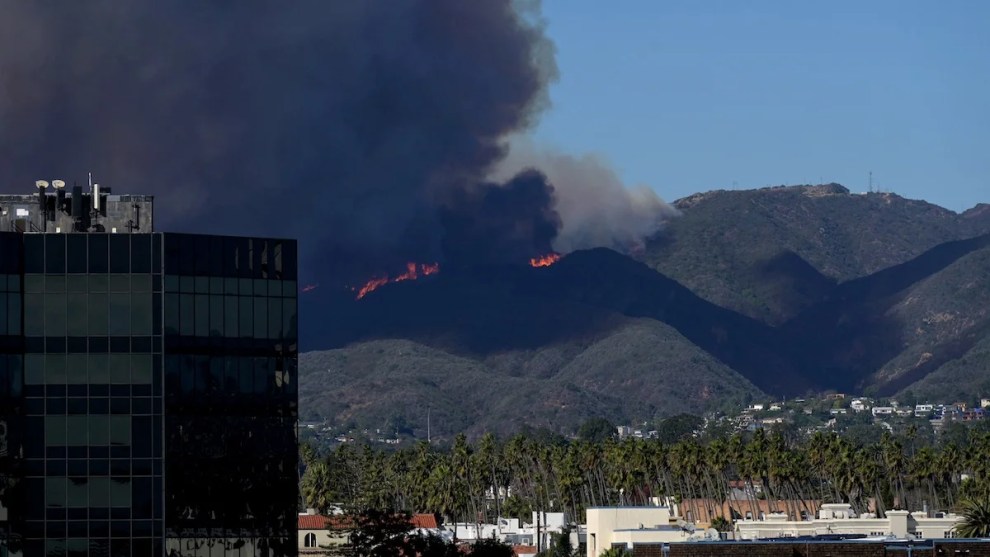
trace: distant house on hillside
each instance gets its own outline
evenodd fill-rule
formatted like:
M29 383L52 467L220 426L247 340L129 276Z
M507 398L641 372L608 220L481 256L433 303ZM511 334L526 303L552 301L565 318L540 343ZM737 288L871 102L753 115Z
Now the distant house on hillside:
M977 408L975 409L968 410L962 413L962 421L972 421L981 420L985 418L986 412L984 408Z

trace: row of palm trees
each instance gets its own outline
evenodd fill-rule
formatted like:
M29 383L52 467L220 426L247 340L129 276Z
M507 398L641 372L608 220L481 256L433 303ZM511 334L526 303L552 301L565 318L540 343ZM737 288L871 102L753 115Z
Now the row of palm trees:
M731 487L741 488L757 516L756 498L796 502L812 500L849 503L859 512L884 512L892 508L945 510L959 508L962 501L990 499L990 433L973 434L965 447L951 444L914 449L907 438L885 435L879 442L858 447L838 434L817 433L804 440L787 441L782 435L759 430L750 435L738 434L705 442L690 437L673 444L635 438L600 442L575 441L565 444L541 441L520 434L502 443L489 433L472 445L462 434L444 451L423 443L407 449L386 452L346 444L321 457L310 448L304 448L301 490L306 506L325 510L334 505L357 509L392 509L413 512L439 512L449 520L467 522L490 521L499 516L528 517L532 509L565 512L570 520L581 521L587 507L644 504L655 497L684 501L706 499L720 502L729 498ZM797 515L804 509L787 508L778 510Z

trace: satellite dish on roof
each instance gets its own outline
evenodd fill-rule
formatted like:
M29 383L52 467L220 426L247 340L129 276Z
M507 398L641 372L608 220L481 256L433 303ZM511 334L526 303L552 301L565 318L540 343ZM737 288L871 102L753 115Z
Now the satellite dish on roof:
M57 189L61 189L65 187L65 182L62 180L53 180L51 184L52 184L53 187Z
M43 180L38 180L34 183L39 189L43 189L48 187L49 183L47 181Z
M705 530L705 540L716 541L721 539L720 534L718 530L714 528L709 528Z

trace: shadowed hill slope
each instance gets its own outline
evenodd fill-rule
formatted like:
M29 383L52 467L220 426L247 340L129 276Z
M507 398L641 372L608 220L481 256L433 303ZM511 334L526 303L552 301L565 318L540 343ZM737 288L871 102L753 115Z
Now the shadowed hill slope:
M502 267L445 273L423 280L393 284L372 293L362 300L338 299L333 310L325 313L336 317L321 327L313 322L308 326L330 332L328 345L338 347L369 338L405 338L465 356L487 355L509 350L532 349L559 342L597 338L619 326L628 317L646 317L669 325L688 340L742 374L759 387L770 392L802 392L809 385L804 377L793 373L787 346L780 346L773 329L740 314L715 306L641 263L605 248L572 253L550 268Z
M982 255L990 245L990 234L975 238L942 244L909 261L874 274L839 285L822 301L780 327L785 343L802 346L799 366L808 371L820 389L829 388L857 392L869 386L889 392L936 369L936 361L909 374L894 370L905 366L887 363L906 357L928 341L917 333L920 319L958 307L975 314L986 312L986 291L979 287L960 288L958 276L980 276ZM963 338L961 329L942 336L942 342L961 343L958 347L944 352L946 358L973 344L973 339Z
M437 275L384 286L357 302L347 289L306 292L300 299L303 346L333 349L303 356L301 408L305 417L328 417L367 425L419 420L424 403L454 431L515 431L521 423L566 431L587 417L598 416L629 422L682 412L698 413L765 393L793 396L826 389L943 396L960 391L944 381L990 387L987 345L990 329L990 208L982 204L960 215L925 203L887 194L853 195L839 185L829 185L700 194L677 202L684 213L635 260L607 249L573 252L551 267L503 266L444 269Z

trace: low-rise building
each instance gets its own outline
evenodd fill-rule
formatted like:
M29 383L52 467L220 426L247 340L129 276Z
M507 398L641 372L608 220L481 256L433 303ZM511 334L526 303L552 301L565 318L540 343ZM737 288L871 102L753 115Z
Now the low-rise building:
M298 548L300 556L330 555L349 543L350 535L357 525L353 517L341 514L334 514L329 516L317 514L314 509L308 509L306 513L298 514ZM435 535L447 539L451 539L451 535L442 529L435 515L427 514L417 514L410 516L410 534Z
M351 517L342 515L322 516L311 509L304 514L300 514L298 518L298 547L300 555L327 555L332 548L339 547L347 543L349 534L356 524Z
M946 538L954 537L954 528L964 518L960 515L946 514L930 518L923 512L911 512L900 510L886 511L886 518L878 518L872 515L858 516L848 504L823 504L816 519L808 520L792 520L784 513L769 514L762 520L740 520L735 523L736 539L749 540L772 538L842 534L876 536L890 536L903 539Z
M587 524L586 557L597 557L603 552L616 546L632 549L635 545L658 544L688 540L691 532L671 521L672 515L670 507L593 507L586 510Z
M562 533L567 526L564 513L560 512L532 512L532 523L521 523L517 518L499 518L496 524L482 523L451 523L445 525L445 529L453 535L458 541L471 542L481 539L496 539L506 544L529 546L548 547L551 542L553 535ZM580 528L571 531L571 541L574 546L582 542Z

